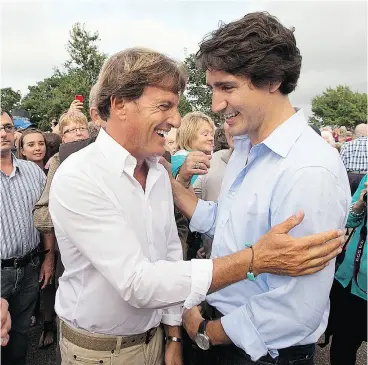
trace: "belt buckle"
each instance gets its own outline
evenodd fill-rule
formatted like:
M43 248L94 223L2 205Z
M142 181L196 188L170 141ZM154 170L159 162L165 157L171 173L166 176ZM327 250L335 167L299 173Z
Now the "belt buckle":
M19 259L14 259L14 262L13 267L16 269L19 267L18 260Z

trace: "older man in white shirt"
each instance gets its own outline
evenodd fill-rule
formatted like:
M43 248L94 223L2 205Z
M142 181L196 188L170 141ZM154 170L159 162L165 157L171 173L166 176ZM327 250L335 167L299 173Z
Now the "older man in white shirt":
M56 311L61 320L60 329L60 346L63 364L88 363L150 365L163 364L163 339L160 323L164 324L166 333L165 362L172 365L182 365L180 328L183 303L189 308L202 302L206 295L245 278L249 269L255 273L274 272L291 275L309 274L322 269L341 249L341 231L335 231L299 239L289 237L286 233L303 219L302 213L292 217L268 233L254 246L254 257L250 248L233 255L213 260L195 260L184 262L174 219L172 192L168 174L158 162L158 157L164 153L165 135L172 127L180 127L180 117L178 110L179 98L185 87L186 77L181 65L162 54L144 49L129 49L112 56L107 60L99 76L96 103L100 116L108 122L107 131L101 130L95 143L68 157L55 174L50 194L50 209L65 271L60 281L56 299Z

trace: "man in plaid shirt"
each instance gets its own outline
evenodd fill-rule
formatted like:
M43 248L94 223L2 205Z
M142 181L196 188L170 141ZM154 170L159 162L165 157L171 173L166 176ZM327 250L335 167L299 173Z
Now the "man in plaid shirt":
M349 180L350 184L351 192L353 195L363 177L367 172L368 167L367 152L367 124L359 124L355 129L354 133L356 138L355 140L345 143L342 145L340 154L343 162L348 173Z

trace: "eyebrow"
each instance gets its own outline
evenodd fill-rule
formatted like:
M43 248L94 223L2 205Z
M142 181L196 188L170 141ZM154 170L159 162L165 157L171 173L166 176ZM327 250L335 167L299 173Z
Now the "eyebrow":
M234 81L219 81L214 83L214 87L221 87L226 85L227 86L235 86L238 84ZM213 88L213 86L207 83L206 85L211 89Z
M167 104L171 109L174 106L179 104L179 100L178 103L168 100L161 100L159 101L158 102L159 106L161 104Z

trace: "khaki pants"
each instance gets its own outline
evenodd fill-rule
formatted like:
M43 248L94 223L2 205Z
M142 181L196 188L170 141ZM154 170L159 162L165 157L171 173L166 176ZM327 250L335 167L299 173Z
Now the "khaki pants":
M75 345L69 341L60 332L60 348L62 360L62 365L83 365L92 364L115 365L162 365L164 360L163 351L163 333L161 328L158 328L155 335L151 340L148 345L142 344L122 349L117 349L113 351L97 351L85 349ZM91 337L107 337L102 335L92 333L77 329L75 331Z

